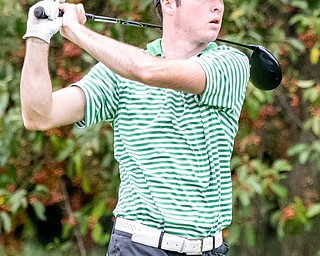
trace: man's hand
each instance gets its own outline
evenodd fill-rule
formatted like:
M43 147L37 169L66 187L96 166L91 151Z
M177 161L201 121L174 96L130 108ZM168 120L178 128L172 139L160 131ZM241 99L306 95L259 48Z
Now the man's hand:
M49 44L51 38L54 34L58 32L62 25L62 18L58 17L59 13L59 6L60 0L43 0L32 6L29 10L27 25L27 29L26 33L22 38L25 39L30 37L34 37L39 38L43 40ZM45 13L48 17L47 19L38 19L34 14L34 10L38 7L44 7Z
M74 39L74 37L77 37L77 32L74 31L78 28L82 29L87 20L85 14L85 10L83 5L81 4L73 4L63 3L65 4L60 4L59 9L64 13L63 18L63 24L60 31L60 34L71 41L75 40Z

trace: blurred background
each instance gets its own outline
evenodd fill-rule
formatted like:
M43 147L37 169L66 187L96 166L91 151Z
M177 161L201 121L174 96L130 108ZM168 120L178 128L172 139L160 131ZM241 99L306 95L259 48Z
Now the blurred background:
M231 247L230 256L264 256L268 255L297 256L320 256L320 30L320 0L225 0L225 12L223 28L220 37L238 42L264 45L278 58L282 65L284 76L281 86L273 91L264 92L249 85L240 121L240 126L232 159L232 172L234 191L234 215L232 225L224 231L224 237ZM78 129L73 125L44 132L30 132L23 127L20 108L19 83L25 50L25 41L21 39L25 31L28 8L37 1L31 0L0 0L0 204L0 256L77 255L105 255L112 225L112 212L117 201L117 190L119 182L118 167L113 157L113 131L106 122L87 129ZM50 54L50 67L54 89L66 86L82 77L96 62L91 56L57 34L52 40ZM153 0L83 0L84 8L89 13L160 24L154 12ZM86 25L98 32L142 48L150 41L161 36L159 31L91 22Z

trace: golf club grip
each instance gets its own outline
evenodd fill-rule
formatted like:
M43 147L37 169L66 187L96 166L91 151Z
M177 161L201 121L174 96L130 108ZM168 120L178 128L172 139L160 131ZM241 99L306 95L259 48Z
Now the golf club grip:
M45 19L49 17L45 14L45 9L43 7L39 6L40 7L36 7L34 11L35 18L36 17L39 19Z
M45 14L45 9L43 7L39 6L35 8L34 13L35 17L37 17L39 19L45 19L49 17ZM89 20L95 20L94 15L90 14L85 14L88 21ZM62 17L63 15L63 11L59 11L59 15L57 16Z

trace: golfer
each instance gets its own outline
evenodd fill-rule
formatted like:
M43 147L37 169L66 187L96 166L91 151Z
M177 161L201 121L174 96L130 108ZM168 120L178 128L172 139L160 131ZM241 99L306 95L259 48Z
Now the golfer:
M220 31L224 9L223 0L156 0L155 4L163 23L163 37L148 44L145 49L139 49L91 31L84 25L86 21L85 12L82 4L59 3L53 0L43 0L30 9L25 37L27 46L21 81L21 97L24 125L31 130L45 130L74 123L84 128L99 122L109 122L113 128L115 157L118 162L121 181L119 189L118 202L114 212L116 218L107 254L111 256L135 256L226 255L228 248L222 238L222 232L232 221L232 187L230 171L230 162L249 75L249 63L247 57L236 49L214 43ZM81 47L97 60L97 64L79 81L63 89L53 92L48 67L49 44L52 36L60 30L61 35ZM45 9L48 19L37 19L32 11L39 5ZM64 12L63 17L58 17L59 10Z

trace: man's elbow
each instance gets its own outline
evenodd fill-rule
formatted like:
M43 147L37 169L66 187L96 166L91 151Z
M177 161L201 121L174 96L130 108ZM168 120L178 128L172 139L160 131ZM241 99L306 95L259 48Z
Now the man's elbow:
M44 131L47 129L41 128L41 126L34 122L30 122L29 120L25 121L27 120L23 120L24 127L28 130L31 131Z
M22 117L24 127L28 130L33 131L45 131L50 129L45 121L36 120L33 118L28 117L24 115Z
M142 70L144 71L139 72L138 76L138 80L143 83L151 86L155 85L156 83L155 84L156 79L155 79L156 77L154 72L146 70Z
M158 65L156 65L154 61L151 61L146 64L147 63L140 63L138 67L136 68L135 69L135 73L136 79L137 81L150 86L157 86L161 87L163 86L159 85L159 81L161 81L163 75L161 67Z

